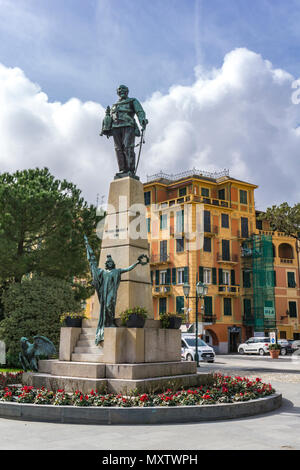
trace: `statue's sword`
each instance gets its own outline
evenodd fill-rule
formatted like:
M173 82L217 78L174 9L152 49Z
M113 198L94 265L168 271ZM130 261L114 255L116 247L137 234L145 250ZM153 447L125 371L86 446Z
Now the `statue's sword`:
M144 139L144 135L145 131L146 130L142 129L141 136L141 138L139 146L139 152L136 166L135 171L134 175L135 174L136 175L140 159L142 146L145 142Z

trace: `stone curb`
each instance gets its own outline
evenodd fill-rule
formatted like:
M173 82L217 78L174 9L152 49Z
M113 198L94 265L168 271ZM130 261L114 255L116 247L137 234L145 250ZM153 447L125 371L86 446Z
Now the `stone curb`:
M108 408L43 405L22 404L6 402L0 402L0 418L45 422L77 424L119 424L130 425L137 424L141 425L154 424L188 423L206 421L213 421L227 419L237 419L270 412L279 408L282 403L282 395L277 393L270 396L246 402L214 405L190 406L166 407L140 407L124 408L106 407Z

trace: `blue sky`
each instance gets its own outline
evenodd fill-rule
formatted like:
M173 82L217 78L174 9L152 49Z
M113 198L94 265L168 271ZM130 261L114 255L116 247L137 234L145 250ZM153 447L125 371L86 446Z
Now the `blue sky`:
M292 204L300 201L299 175L300 107L291 102L292 84L300 75L299 47L300 41L300 0L0 0L0 172L35 166L47 166L57 177L70 179L80 187L88 200L95 203L97 194L107 194L108 184L117 168L111 140L98 138L105 107L116 100L116 88L121 82L129 86L130 94L141 101L147 113L149 124L140 167L140 175L144 181L146 176L161 171L175 173L194 168L211 171L228 168L232 176L260 185L256 195L257 209L286 201Z
M284 68L296 77L300 76L299 46L300 36L300 0L93 0L0 0L0 60L4 65L21 67L31 80L38 83L51 99L65 101L73 95L83 100L110 101L118 82L126 82L143 101L157 89L165 93L172 84L192 84L195 66L210 67L220 67L225 54L238 47L245 47L270 60L275 67Z

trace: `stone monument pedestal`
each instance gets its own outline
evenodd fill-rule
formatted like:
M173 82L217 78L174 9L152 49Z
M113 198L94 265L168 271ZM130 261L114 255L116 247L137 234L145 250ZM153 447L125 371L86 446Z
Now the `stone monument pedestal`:
M82 328L61 328L59 360L39 360L39 373L23 373L23 382L28 385L57 389L61 388L68 392L78 390L87 393L94 389L118 393L126 393L133 390L141 392L162 391L168 388L190 387L209 383L213 377L209 374L197 374L196 362L181 362L181 330L161 329L159 320L154 320L152 294L149 264L137 266L134 270L122 274L121 281L118 289L115 315L117 327L104 328L104 343L102 347L94 345L100 310L98 298L95 293L92 318L83 320ZM136 262L138 257L143 254L149 255L145 213L143 186L137 179L125 177L114 181L110 185L107 211L101 248L99 267L104 269L108 253L113 259L118 268L127 268ZM122 311L135 307L144 307L149 315L144 328L126 328L121 326L119 316Z

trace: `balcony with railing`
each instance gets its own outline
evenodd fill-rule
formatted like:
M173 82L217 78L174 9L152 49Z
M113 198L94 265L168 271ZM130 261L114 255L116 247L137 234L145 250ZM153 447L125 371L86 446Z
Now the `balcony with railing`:
M169 264L170 262L170 256L166 254L154 254L150 256L150 265L160 265Z
M205 313L201 315L201 318L200 316L202 322L206 324L215 324L216 322L216 315L209 314L205 314Z
M289 258L280 258L280 263L285 264L293 264L294 260Z
M219 295L230 296L238 296L240 292L240 286L234 285L219 285L218 288Z
M232 264L233 265L238 263L239 259L238 260L238 255L234 254L230 256L227 256L223 254L217 253L217 262L220 263Z
M218 235L219 229L218 231L218 226L214 225L216 226L206 227L204 227L204 236L207 237L214 237Z
M169 285L160 285L156 286L153 286L152 291L152 295L156 297L162 297L167 296L171 294L171 286Z
M237 238L240 240L248 239L249 237L249 231L247 230L238 230L237 233Z

